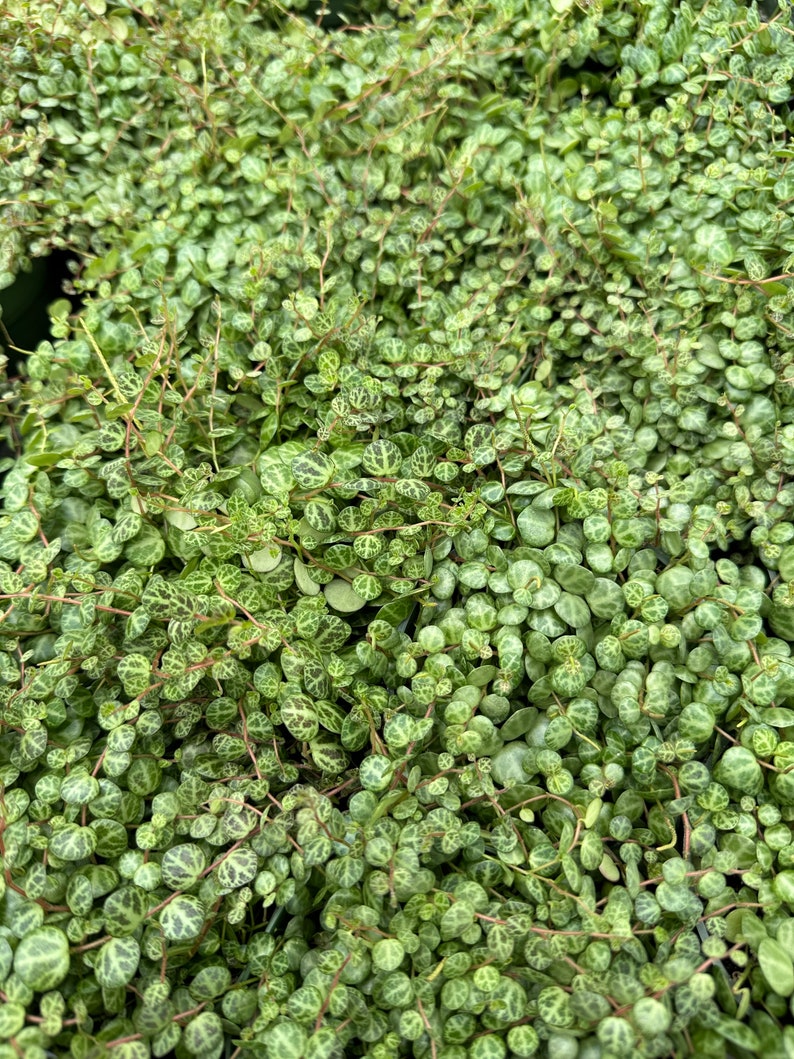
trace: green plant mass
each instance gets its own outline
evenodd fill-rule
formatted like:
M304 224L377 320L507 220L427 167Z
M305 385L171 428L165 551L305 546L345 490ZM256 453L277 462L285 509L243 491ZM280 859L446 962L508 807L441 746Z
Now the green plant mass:
M438 0L337 5L231 0L6 0L0 13L0 361L0 1059L748 1059L794 1059L794 25L789 7L721 0ZM22 296L50 254L71 267L62 297L34 304L51 337L23 347Z

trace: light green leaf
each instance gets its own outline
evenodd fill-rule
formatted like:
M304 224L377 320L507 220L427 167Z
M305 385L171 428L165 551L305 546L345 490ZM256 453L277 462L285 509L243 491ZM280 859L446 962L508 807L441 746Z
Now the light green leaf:
M532 507L527 507L518 515L517 522L518 530L525 543L534 547L544 547L552 542L554 538L556 519L554 511Z
M268 1059L300 1059L304 1052L307 1042L307 1034L303 1027L293 1022L280 1022L269 1029L266 1036L268 1055Z
M186 1025L183 1035L183 1043L186 1050L196 1056L214 1059L222 1052L224 1044L224 1034L222 1020L215 1012L204 1012L200 1013Z
M25 1024L25 1007L21 1004L13 1002L6 1002L0 1008L0 1039L7 1040L16 1036Z
M202 901L195 897L189 896L177 896L160 912L160 926L166 939L172 942L191 941L198 937L204 925L206 910Z
M373 964L378 970L388 972L396 970L401 964L405 955L405 950L398 940L390 939L382 939L374 945L372 953Z
M36 992L46 992L56 988L67 976L70 966L69 943L65 934L54 926L42 926L25 935L17 946L14 956L14 971L27 986Z
M100 950L95 967L97 981L104 987L113 988L125 986L132 980L138 968L141 953L139 944L133 937L120 938L116 937L105 943Z
M791 956L778 941L771 938L764 938L761 942L758 949L758 956L759 964L768 984L774 993L780 996L791 996L794 991L794 964Z
M353 613L363 608L366 604L367 600L354 591L348 582L340 578L336 578L325 586L323 590L326 599L331 607L341 613Z
M194 844L177 844L166 851L162 858L161 867L163 883L173 891L189 889L199 878L207 867L207 858L199 846Z
M77 824L66 824L53 835L49 843L49 848L53 855L65 861L75 862L87 859L94 853L97 843L96 833L90 828L81 826Z
M278 545L272 544L243 557L244 564L255 572L264 573L268 572L274 569L279 565L282 555L282 550Z
M229 892L247 884L255 877L259 868L259 859L250 847L242 847L233 851L223 859L216 871L217 880L223 892Z

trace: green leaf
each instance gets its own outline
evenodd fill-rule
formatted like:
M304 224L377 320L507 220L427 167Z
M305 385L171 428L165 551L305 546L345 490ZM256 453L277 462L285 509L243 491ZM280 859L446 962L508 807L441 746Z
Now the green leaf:
M760 1042L758 1036L750 1026L736 1021L728 1016L721 1014L714 1027L721 1036L740 1047L753 1051L757 1050L760 1046Z
M60 794L66 804L87 805L96 799L100 792L100 785L96 778L83 770L75 769L66 777L61 785Z
M398 474L402 463L402 455L398 447L393 442L386 440L377 440L367 445L363 451L362 461L365 472L374 477L391 477Z
M177 896L160 912L160 925L164 936L169 942L191 941L199 936L204 925L206 914L205 906L198 898L190 896Z
M556 1028L564 1028L571 1025L574 1019L568 996L560 987L550 986L541 990L538 999L538 1011L545 1022Z
M456 901L442 915L439 927L442 939L447 940L458 936L474 923L474 910L471 905L464 901Z
M56 988L68 975L70 966L69 943L65 934L54 926L41 926L27 934L21 939L14 954L14 973L33 991L43 993Z
M324 587L323 592L328 603L333 609L343 613L354 613L366 606L367 600L356 592L349 583L340 578L336 578Z
M332 480L336 472L336 467L332 458L318 451L302 454L291 461L291 471L299 487L304 490L310 490L321 489Z
M144 890L136 886L126 885L114 890L109 894L104 903L103 909L105 930L115 937L122 937L132 934L144 920L149 910L149 901Z
M119 662L118 673L127 695L134 696L142 693L149 687L152 682L150 662L145 656L133 653L128 655Z
M95 966L97 980L101 986L111 988L126 986L134 977L139 965L141 953L139 944L133 937L120 938L116 937L107 942L101 947Z
M5 1040L15 1037L23 1027L25 1023L25 1008L22 1004L11 1002L6 1002L0 1009L0 1039Z
M527 507L521 511L517 519L518 530L525 543L533 547L544 547L553 541L556 523L556 517L552 510Z
M186 621L193 617L195 610L195 603L186 592L180 590L174 582L165 580L161 575L154 575L148 582L141 598L141 603L152 618L163 620L175 620Z
M173 891L189 889L199 878L207 867L207 859L200 847L193 844L177 844L166 851L162 858L161 867L163 883Z
M166 550L166 545L161 533L155 526L144 524L137 535L126 543L124 553L127 559L136 566L147 567L160 562L164 557Z
M758 959L761 970L771 990L779 996L791 996L794 991L794 964L791 956L778 941L771 938L764 938L761 942L758 949Z
M301 1059L307 1044L307 1034L303 1027L293 1022L280 1022L273 1026L267 1031L266 1038L269 1059Z
M282 550L278 545L272 544L243 557L245 563L252 571L260 573L265 573L269 572L277 567L281 561L282 557Z
M257 873L259 866L259 860L253 850L247 847L242 847L233 851L225 857L218 867L216 873L217 880L223 892L230 892L252 881Z
M189 988L191 996L197 1000L213 999L225 993L231 985L231 972L224 964L212 964L199 971L191 983Z
M735 746L727 748L714 768L714 777L717 781L735 788L750 795L756 795L762 790L764 783L763 771L752 752L744 747Z
M372 755L363 759L359 769L359 779L363 787L368 790L379 791L386 789L391 781L393 774L393 764L386 756Z
M92 829L75 824L66 824L55 833L50 840L49 847L52 854L62 860L73 862L84 860L91 856L97 848L97 838L95 833Z
M393 971L400 967L405 956L405 950L399 941L391 939L383 939L375 943L372 952L373 965L380 971L389 972Z
M224 1044L223 1024L220 1017L214 1012L202 1012L186 1024L182 1040L186 1050L193 1055L215 1059L221 1054Z
M591 617L590 611L585 602L577 596L564 591L559 598L553 605L554 610L570 627L577 628L589 624Z
M315 596L319 594L322 588L321 584L313 580L309 572L309 568L296 558L294 561L294 573L297 586L303 595L310 596Z
M310 699L306 696L296 695L291 697L281 706L281 720L291 735L304 741L311 741L319 732L319 719Z

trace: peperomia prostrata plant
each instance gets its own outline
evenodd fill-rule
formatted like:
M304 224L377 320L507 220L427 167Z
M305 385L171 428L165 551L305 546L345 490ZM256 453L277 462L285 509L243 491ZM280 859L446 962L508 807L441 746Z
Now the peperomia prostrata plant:
M11 454L0 461L0 1059L400 1059L794 1058L794 389L794 177L791 172L793 33L788 11L725 0L513 0L403 4L371 0L327 12L305 3L6 1L0 20L0 285L6 288L52 249L72 253L78 312L66 298L49 305L52 340L21 351L7 335L0 430Z

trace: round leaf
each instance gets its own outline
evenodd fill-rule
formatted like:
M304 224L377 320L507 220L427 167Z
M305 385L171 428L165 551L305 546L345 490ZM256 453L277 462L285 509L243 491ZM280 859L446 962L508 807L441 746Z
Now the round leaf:
M191 941L198 937L204 925L206 910L204 905L198 898L191 896L178 896L160 912L160 925L166 940L174 942Z
M66 977L69 972L70 964L69 943L65 934L54 926L42 926L25 935L17 946L14 956L14 971L27 986L36 992L46 992L56 988Z
M137 941L131 937L116 937L107 942L100 950L95 967L95 972L97 980L101 986L111 988L126 986L134 977L140 961L140 947Z

